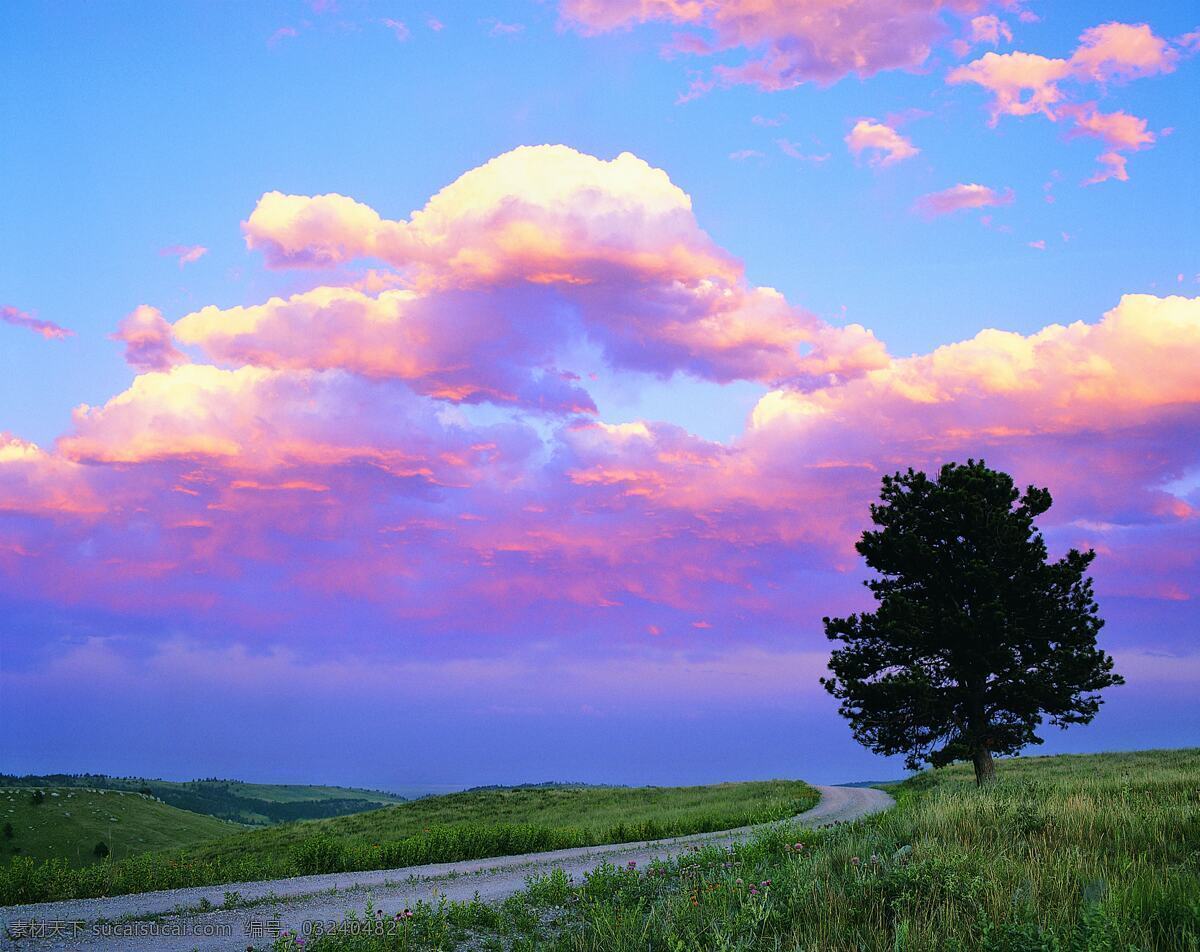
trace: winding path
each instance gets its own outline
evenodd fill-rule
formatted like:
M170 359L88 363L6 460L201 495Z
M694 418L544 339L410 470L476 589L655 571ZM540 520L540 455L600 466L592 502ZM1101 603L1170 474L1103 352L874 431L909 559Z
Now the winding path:
M105 898L0 907L0 948L34 952L115 949L124 952L180 952L240 949L269 946L272 933L260 931L275 917L285 930L300 931L306 921L341 920L347 910L362 910L368 901L389 911L436 899L499 901L524 888L526 877L560 869L577 878L606 861L620 866L634 860L640 867L653 860L674 857L696 844L728 845L745 840L757 827L744 828L651 841L579 848L395 869L305 876L288 879L161 891ZM822 797L817 805L792 821L813 828L854 820L891 808L894 800L884 792L871 788L816 786ZM32 920L49 924L83 922L79 929L63 928L59 936L12 939L8 935ZM179 908L194 910L206 902L217 908L223 903L226 890L236 890L243 901L260 902L239 909L176 913ZM127 935L98 934L104 923L118 923L118 928L155 934Z

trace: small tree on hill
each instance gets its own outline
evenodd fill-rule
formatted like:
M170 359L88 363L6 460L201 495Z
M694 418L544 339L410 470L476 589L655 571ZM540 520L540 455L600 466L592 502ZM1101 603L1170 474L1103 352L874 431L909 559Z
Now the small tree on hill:
M1034 733L1045 717L1059 727L1092 721L1101 703L1098 690L1125 682L1112 671L1113 659L1095 646L1102 624L1086 571L1096 553L1073 550L1053 563L1033 521L1052 506L1049 491L1031 486L1021 495L1010 476L973 460L943 466L936 481L913 469L882 479L881 502L870 506L875 530L866 531L855 547L879 577L865 582L879 604L874 612L823 620L827 637L845 644L832 652L825 688L841 701L840 713L850 721L856 739L878 754L904 754L910 770L927 762L936 767L961 759L972 760L979 785L994 778L993 754L1010 754L1043 741Z

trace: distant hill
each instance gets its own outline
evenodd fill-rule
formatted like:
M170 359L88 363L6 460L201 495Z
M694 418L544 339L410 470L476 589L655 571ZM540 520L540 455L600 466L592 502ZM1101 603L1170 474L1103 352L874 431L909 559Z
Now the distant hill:
M62 859L75 868L101 861L109 853L114 861L139 853L167 849L192 848L245 829L240 825L173 807L146 795L128 791L91 789L74 785L23 787L0 786L0 864L15 856L27 856L37 860Z
M79 787L141 793L180 809L242 824L262 826L307 819L322 819L358 813L403 802L406 798L382 791L329 786L246 783L242 781L212 778L180 782L138 777L113 777L101 774L61 774L20 776L0 774L0 786L41 787Z
M628 789L628 785L606 784L596 784L577 782L543 781L545 782L506 785L496 784L475 786L467 788L463 792L469 793L476 792L514 790L591 789Z

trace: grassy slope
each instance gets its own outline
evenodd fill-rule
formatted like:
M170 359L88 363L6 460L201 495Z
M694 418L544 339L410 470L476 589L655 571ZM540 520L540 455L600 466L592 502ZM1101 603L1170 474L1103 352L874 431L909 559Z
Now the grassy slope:
M310 873L395 867L721 829L798 813L816 803L817 793L799 781L771 781L681 788L569 788L489 790L427 798L361 814L288 824L244 832L178 852L155 854L75 872L44 864L14 863L0 870L0 904L285 877Z
M114 859L154 850L185 848L238 832L239 827L225 821L177 809L140 794L61 787L44 789L45 800L38 806L31 803L32 788L0 788L0 824L12 823L14 838L0 838L0 862L7 861L17 847L22 855L41 861L59 857L75 868L98 861L92 850L101 839L108 845Z
M404 797L379 791L337 786L249 783L233 780L166 781L157 779L95 775L64 775L24 776L0 775L0 785L52 787L59 788L68 786L115 790L137 791L148 788L154 796L180 809L246 824L263 825L291 820L354 813L405 801Z
M201 860L219 857L281 857L314 834L329 834L344 843L374 844L408 838L432 829L462 826L528 825L541 828L580 830L596 842L623 838L614 831L623 824L631 828L650 819L668 831L716 828L786 801L786 810L800 811L816 801L805 784L797 782L770 781L689 787L509 789L459 793L417 800L375 811L324 820L289 824L244 834L238 838L191 850L189 855Z
M928 950L1002 952L1198 952L1200 948L1200 749L1008 760L998 763L998 781L992 789L976 790L969 767L955 766L892 786L898 808L860 823L822 831L779 831L761 835L732 855L713 848L651 870L602 869L581 885L550 875L499 907L468 904L441 909L422 906L394 937L326 938L309 942L306 952L372 952L450 948L469 938L474 948L555 950L559 952L677 952L683 950L806 952L924 952ZM294 943L281 939L276 949L295 949Z

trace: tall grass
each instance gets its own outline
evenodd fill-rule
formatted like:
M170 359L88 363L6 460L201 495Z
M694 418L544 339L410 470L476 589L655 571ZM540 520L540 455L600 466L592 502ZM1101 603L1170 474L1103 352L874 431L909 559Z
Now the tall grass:
M955 767L918 776L895 789L898 807L861 823L820 831L773 829L734 851L702 849L672 863L641 869L603 867L579 885L549 875L503 906L421 907L385 935L329 936L308 942L309 951L452 948L468 939L475 948L550 949L565 952L689 952L693 950L800 952L966 950L990 952L1197 952L1200 948L1200 750L1021 759L1001 762L996 785L976 790L968 768ZM278 949L296 947L286 938Z
M19 856L0 869L0 905L7 905L282 878L300 875L394 868L583 846L644 840L723 829L792 816L814 805L818 794L800 781L772 781L687 788L604 788L498 791L433 798L348 817L294 824L234 834L192 850L145 854L74 870L61 861L38 862ZM498 815L518 820L523 817L543 822L498 822L487 818ZM574 824L560 824L567 810L576 810ZM451 822L433 823L435 816Z

